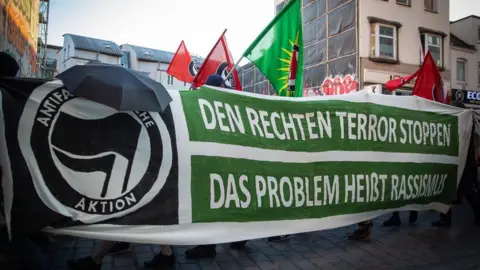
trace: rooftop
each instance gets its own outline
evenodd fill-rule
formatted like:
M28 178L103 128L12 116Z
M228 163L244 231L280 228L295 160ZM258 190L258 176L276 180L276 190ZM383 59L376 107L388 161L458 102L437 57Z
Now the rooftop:
M174 54L175 53L171 52L149 48L138 46L136 45L126 44L124 45L129 46L132 48L136 55L138 60L143 61L169 63L172 61ZM192 56L193 61L199 64L204 61L202 60L204 59L198 57Z
M462 40L458 37L450 33L450 44L456 47L462 48L470 50L476 50L476 47L473 45L469 44L466 42Z
M117 56L122 56L122 52L119 46L115 42L88 37L71 34L65 34L64 37L69 35L72 39L75 47L77 49L105 54Z
M467 19L472 18L479 19L480 21L480 17L475 15L469 15L471 16L467 16L454 21L451 21L450 24L451 24Z

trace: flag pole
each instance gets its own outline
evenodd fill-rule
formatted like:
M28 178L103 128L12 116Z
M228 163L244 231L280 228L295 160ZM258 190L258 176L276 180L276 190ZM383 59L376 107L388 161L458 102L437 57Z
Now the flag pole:
M241 61L242 59L243 61L244 56L242 56L235 64L231 70L230 68L230 70L226 77L228 79L239 64Z

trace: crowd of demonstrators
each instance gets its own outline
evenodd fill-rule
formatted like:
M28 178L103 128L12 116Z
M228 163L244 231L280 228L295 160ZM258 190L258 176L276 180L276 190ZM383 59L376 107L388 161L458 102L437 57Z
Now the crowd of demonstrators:
M26 269L45 270L51 269L42 249L49 242L44 235L39 232L34 234L14 238L9 242L7 237L0 237L0 241L4 241L15 254L23 261L27 264ZM480 197L477 184L477 167L474 136L472 135L469 146L465 169L458 187L458 200L464 197L472 207L476 218L476 224L480 226ZM75 270L94 270L101 269L103 260L106 255L113 255L127 252L131 250L131 244L123 242L103 241L99 241L97 251L91 256L74 260L69 260L67 263L70 269ZM150 269L162 269L166 267L172 267L175 263L175 258L171 247L167 245L160 245L160 252L149 261L144 264L145 268ZM216 245L201 245L192 248L186 251L185 255L187 259L193 259L212 258L216 256ZM0 63L11 63L0 65L0 76L14 77L18 71L19 67L13 58L1 52L0 57ZM371 220L367 220L358 224L358 229L347 237L351 240L365 240L370 236L373 228L373 224ZM431 225L435 226L449 227L451 224L451 210L446 214L441 214L440 219ZM206 84L212 86L221 87L225 87L224 80L220 75L211 75L207 80ZM382 224L385 226L397 226L401 224L399 212L394 212L390 218ZM244 250L248 240L230 243L231 248L237 250ZM288 240L290 235L269 237L268 242L276 242ZM416 223L418 216L418 212L410 210L409 223ZM6 227L4 229L0 221L1 234L7 235ZM453 106L464 107L463 103L452 103Z

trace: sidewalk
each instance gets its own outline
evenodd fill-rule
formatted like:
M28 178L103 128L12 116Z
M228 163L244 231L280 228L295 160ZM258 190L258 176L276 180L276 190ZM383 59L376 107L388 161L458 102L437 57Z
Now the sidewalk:
M346 239L346 234L352 231L356 226L325 231L295 235L288 242L280 243L269 243L264 239L248 242L246 250L241 252L230 250L227 244L217 246L217 257L213 260L187 261L184 256L185 247L178 247L174 250L178 263L176 268L185 270L214 269L232 270L241 269L255 270L284 269L409 269L480 269L480 227L474 227L469 207L465 205L454 209L454 223L452 228L448 229L430 228L430 221L436 219L436 214L432 212L423 212L419 214L419 222L411 227L408 223L408 213L402 213L402 219L406 221L400 228L384 228L380 225L389 216L383 216L375 220L374 232L368 242L351 242ZM67 269L65 263L66 259L88 256L93 250L95 242L90 240L67 237L58 237L56 250L52 257L53 269ZM102 269L109 270L143 269L143 262L151 259L159 248L152 245L134 245L132 253L106 258ZM0 269L13 269L3 263L0 255Z

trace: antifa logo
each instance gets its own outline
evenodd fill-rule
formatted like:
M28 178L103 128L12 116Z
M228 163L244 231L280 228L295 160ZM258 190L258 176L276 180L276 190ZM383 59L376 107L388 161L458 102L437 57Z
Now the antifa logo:
M100 195L102 199L106 196L112 176L112 171L114 167L117 156L126 160L126 170L123 177L117 180L122 180L122 194L126 191L141 130L141 125L134 119L130 115L121 113L112 115L103 119L95 120L86 120L77 118L62 112L60 112L55 124L56 128L52 131L51 141L54 152L61 164L77 172L104 172L105 176ZM112 138L110 132L105 132L105 129L112 130L121 122L125 130L130 132L122 134L121 138L123 143L119 145L119 141ZM89 131L86 135L78 130L86 130Z
M446 91L443 80L441 78L440 80L440 84L434 84L432 88L432 96L433 100L437 102L444 103L446 102Z
M189 64L188 68L189 72L189 74L193 77L195 77L198 72L198 69L194 61L192 60Z
M230 70L228 67L228 63L226 62L222 62L217 69L216 74L222 76L222 77L224 80L225 84L225 88L234 89L235 89L235 78L233 75L233 71L231 74L230 71ZM230 75L229 75L227 79L227 75L230 73Z
M30 170L40 172L34 175L35 187L46 205L60 213L64 213L66 209L79 220L86 223L97 222L124 215L135 211L149 202L161 191L172 166L172 146L168 131L160 115L147 112L118 112L108 107L73 97L64 88L58 88L39 98L38 110L32 110L34 115L29 138L31 148L26 153L23 148L24 156L33 155L35 162L30 162L29 166L39 166ZM41 193L50 194L54 198L46 199Z

